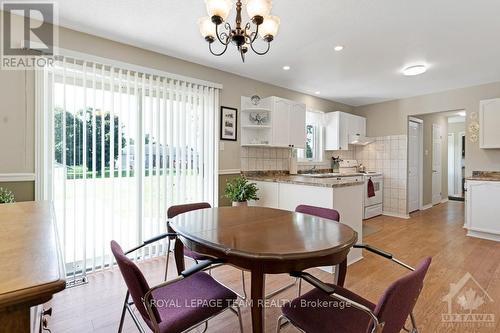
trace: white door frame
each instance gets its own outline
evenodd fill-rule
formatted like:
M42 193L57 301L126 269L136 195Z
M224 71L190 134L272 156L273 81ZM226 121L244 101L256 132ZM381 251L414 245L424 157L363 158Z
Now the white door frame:
M432 180L432 200L431 198L432 205L436 205L442 202L443 200L442 194L443 192L442 180L444 175L443 174L443 162L442 158L443 142L443 134L441 125L434 123L432 125L432 156L431 154L432 162L431 166L432 174L431 173ZM435 154L434 148L435 142L435 130L437 129L439 130L440 150L441 153L440 156L436 157L439 162L440 170L436 170L440 175L439 179L439 183L435 183L434 174L435 174L434 170ZM435 200L435 195L434 191L435 185L439 186L440 190L440 200Z
M462 138L465 137L465 131L462 131L458 133L458 140L457 144L455 148L456 159L455 164L455 191L459 190L459 194L461 191L464 196L466 196L465 195L462 190ZM466 140L464 140L464 141L466 145Z
M455 195L457 193L457 149L458 145L455 137L455 133L451 132L453 133L448 133L448 143L447 162L448 176L447 174L448 180L448 196ZM450 192L450 185L452 190ZM452 165L449 163L452 162ZM451 156L451 161L450 159ZM450 180L451 177L451 182Z
M418 165L419 191L419 204L420 210L425 209L423 202L423 145L424 147L423 140L423 125L424 121L418 118L408 117L408 124L407 133L409 133L409 128L410 122L414 122L419 124L419 155L418 153L419 159ZM407 164L407 176L409 171L409 153L406 154L408 159ZM409 198L409 186L407 186L407 198ZM409 139L408 142L407 152L409 152ZM409 183L407 177L407 184Z

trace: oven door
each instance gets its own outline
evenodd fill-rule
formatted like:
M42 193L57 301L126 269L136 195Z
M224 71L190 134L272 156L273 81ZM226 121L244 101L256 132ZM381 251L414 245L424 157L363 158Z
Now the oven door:
M367 177L367 179L365 183L365 200L364 198L365 207L373 205L382 203L383 201L383 177L377 176L379 177ZM375 196L370 198L368 196L368 179L370 179L373 181L374 185L375 192Z

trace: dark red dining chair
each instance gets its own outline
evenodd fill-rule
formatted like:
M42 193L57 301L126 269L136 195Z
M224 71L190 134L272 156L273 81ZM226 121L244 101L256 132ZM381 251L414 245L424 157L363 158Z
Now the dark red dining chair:
M340 222L340 215L338 211L337 210L319 207L307 205L300 205L296 207L295 212L311 215Z
M147 326L155 333L176 333L185 332L205 324L205 331L208 326L208 320L229 309L238 317L241 332L243 332L240 311L236 302L237 298L236 294L216 281L208 274L203 271L213 264L220 261L213 259L207 260L181 273L180 277L151 288L141 271L134 262L127 257L128 254L144 246L173 235L165 234L145 242L141 245L125 253L116 241L111 241L111 249L128 289L122 311L118 333L122 332L125 314L128 311L140 332L145 332L132 307L134 305ZM128 301L131 296L132 301Z
M365 249L389 259L412 271L392 283L380 298L378 303L374 304L361 296L339 286L324 283L310 274L303 272L295 272L290 274L295 277L300 277L315 287L313 290L293 300L282 308L283 315L278 319L277 331L278 333L285 324L290 323L304 332L309 333L337 332L350 333L368 332L375 333L397 333L404 329L411 332L418 332L413 314L413 309L423 287L423 282L431 261L431 257L426 257L422 259L415 269L394 258L391 254L368 245L356 245L355 247ZM407 330L404 326L409 316L411 320L412 330ZM321 307L320 304L331 304L331 306Z
M326 208L308 205L298 205L295 210L296 212L310 215L322 218L336 221L340 223L340 214L337 210L333 209ZM302 283L301 279L298 279L298 295L301 296L301 291ZM336 276L339 268L338 264L335 268Z
M179 205L171 206L167 211L167 217L169 220L181 214L196 210L212 208L210 204L205 202L201 203L195 203ZM201 254L195 252L184 246L184 256L193 260L197 264L201 261L209 260L211 258ZM167 280L168 269L169 265L169 255L171 247L171 241L176 237L169 237L167 247L168 251L167 256L166 263L165 280ZM241 299L245 300L247 296L246 294L246 290L244 272L241 270L243 295L236 293ZM168 225L168 231L171 232L173 231ZM228 287L223 284L227 289ZM211 270L209 272L211 275ZM218 282L222 284L219 280Z

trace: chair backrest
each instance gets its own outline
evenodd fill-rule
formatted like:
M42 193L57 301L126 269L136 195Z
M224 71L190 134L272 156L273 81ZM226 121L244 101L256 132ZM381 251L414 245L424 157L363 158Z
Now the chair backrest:
M338 211L337 210L325 208L306 205L300 205L296 207L295 211L299 213L307 214L316 216L322 218L333 220L340 222L340 215Z
M150 288L145 278L139 268L126 256L118 243L114 239L111 243L111 249L126 284L131 297L136 307L144 320L149 324L150 320L147 310L142 301L146 293ZM157 321L159 321L159 315L153 307Z
M426 257L419 263L414 271L400 278L391 284L385 291L378 303L374 311L379 321L385 323L383 333L399 333L402 329L416 302L423 286L423 282L431 261L431 257Z
M201 209L211 208L211 204L204 202L200 203L195 203L179 205L171 206L167 211L167 217L170 219L176 217L177 215L185 213L191 211Z

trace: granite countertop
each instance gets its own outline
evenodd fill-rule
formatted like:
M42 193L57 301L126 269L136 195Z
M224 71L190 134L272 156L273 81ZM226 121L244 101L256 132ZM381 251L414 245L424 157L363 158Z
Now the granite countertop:
M471 177L467 177L466 180L479 181L500 181L500 172L496 171L473 171L473 173Z
M285 183L301 185L308 185L312 186L333 188L353 186L360 185L364 185L364 180L358 181L338 179L336 178L317 178L305 176L297 175L291 175L282 173L284 174L256 174L244 175L248 180L270 182Z

